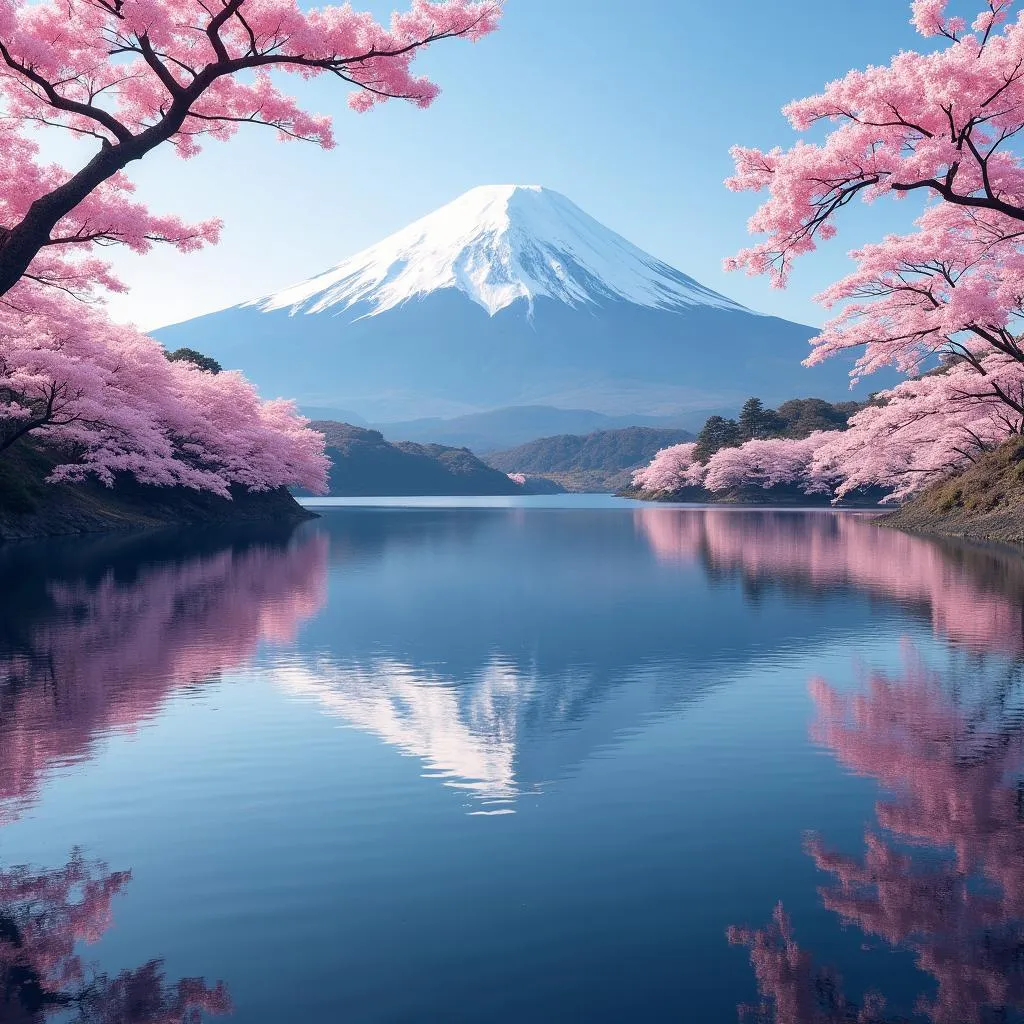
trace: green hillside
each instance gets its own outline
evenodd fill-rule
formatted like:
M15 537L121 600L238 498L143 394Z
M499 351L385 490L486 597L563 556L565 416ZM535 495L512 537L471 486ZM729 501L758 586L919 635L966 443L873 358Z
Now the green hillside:
M380 432L334 421L313 421L312 427L325 435L328 455L332 463L330 474L330 494L334 496L498 495L524 494L524 488L516 484L503 472L484 463L468 449L401 441L389 443Z
M541 438L510 449L488 453L485 457L488 464L503 471L543 475L556 480L570 491L614 492L628 484L633 470L649 462L660 449L693 439L693 435L683 429L635 427L598 431L583 435L565 434Z

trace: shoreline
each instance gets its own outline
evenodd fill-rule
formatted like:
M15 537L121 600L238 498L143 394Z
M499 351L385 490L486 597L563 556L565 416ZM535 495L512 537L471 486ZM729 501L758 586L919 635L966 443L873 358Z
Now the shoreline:
M121 477L112 488L93 480L75 484L45 482L55 463L53 457L42 448L26 446L0 462L0 543L54 537L112 533L190 525L228 525L263 522L296 523L317 515L299 505L285 487L265 492L250 492L240 487L232 488L231 499L182 487L161 487L140 484L131 477Z

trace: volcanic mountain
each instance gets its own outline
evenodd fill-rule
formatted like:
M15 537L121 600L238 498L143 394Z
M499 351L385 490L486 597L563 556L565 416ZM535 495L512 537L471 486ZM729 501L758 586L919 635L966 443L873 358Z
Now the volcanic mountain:
M835 363L814 369L801 367L813 329L753 312L651 256L593 219L561 194L538 186L479 186L431 214L316 277L262 298L154 332L167 347L190 346L244 371L268 396L289 395L307 408L345 407L372 421L451 416L513 406L545 406L590 410L609 415L692 415L696 422L709 412L733 410L751 394L771 405L796 395L849 398L846 368Z

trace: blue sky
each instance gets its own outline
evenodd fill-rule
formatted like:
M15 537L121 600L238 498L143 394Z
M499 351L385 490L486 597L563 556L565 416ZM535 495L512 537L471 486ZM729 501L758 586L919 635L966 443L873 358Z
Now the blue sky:
M270 130L250 128L185 163L165 151L153 154L132 172L142 196L156 209L194 218L221 216L226 224L220 247L186 256L163 250L143 258L117 253L116 266L133 291L113 301L112 313L150 328L230 305L313 275L481 183L541 184L561 191L592 215L656 256L754 308L811 324L823 318L811 296L845 271L849 247L905 224L914 209L887 204L848 211L840 237L800 265L787 292L774 291L766 281L720 271L721 259L743 245L755 197L729 193L720 182L730 172L729 146L788 144L794 136L778 110L787 100L812 93L851 67L884 62L899 48L919 47L905 0L861 0L854 14L839 18L820 4L809 17L807 0L738 0L719 4L679 0L509 0L503 30L475 45L457 41L442 44L420 58L420 67L442 85L443 94L427 112L394 102L362 116L348 112L345 92L333 82L287 82L311 109L336 114L337 149L326 153L309 144L279 144ZM385 15L394 4L364 3L358 5Z

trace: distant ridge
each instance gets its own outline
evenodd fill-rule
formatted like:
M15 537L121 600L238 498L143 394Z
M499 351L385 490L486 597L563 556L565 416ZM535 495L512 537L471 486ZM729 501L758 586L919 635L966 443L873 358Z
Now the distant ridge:
M387 436L416 441L428 441L469 448L478 454L512 447L541 438L559 435L584 435L599 430L613 430L626 427L641 426L660 428L678 428L682 426L678 417L633 416L616 417L585 409L563 409L547 406L519 406L451 418L428 418L403 422L373 424Z
M509 478L507 474L485 464L468 450L437 445L387 441L380 432L333 421L314 421L311 426L325 435L326 453L331 462L329 484L331 496L502 495L520 495L527 492Z

